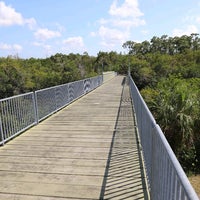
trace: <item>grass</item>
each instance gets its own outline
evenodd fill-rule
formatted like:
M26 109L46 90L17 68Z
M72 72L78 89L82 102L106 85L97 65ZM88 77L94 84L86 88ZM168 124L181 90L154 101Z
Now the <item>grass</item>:
M198 175L193 175L189 177L188 177L190 182L191 182L192 185L196 192L199 197L200 197L200 174Z

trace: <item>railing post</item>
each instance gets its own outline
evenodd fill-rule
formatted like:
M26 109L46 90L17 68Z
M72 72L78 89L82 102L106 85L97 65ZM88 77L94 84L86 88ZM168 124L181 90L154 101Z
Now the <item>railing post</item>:
M0 131L1 135L2 145L4 145L4 140L3 127L1 118L1 114L0 117Z
M58 93L57 95L58 91L57 93L58 87L56 87L54 88L55 100L55 111L57 112L59 110L58 101Z
M151 148L151 159L150 174L151 172L149 179L150 177L150 196L152 200L155 196L155 192L154 185L155 187L154 183L155 185L154 179L155 181L154 176L157 175L153 172L155 172L154 169L155 165L154 164L155 160L154 159L155 153L154 149L156 148L155 145L156 145L155 142L154 137L155 133L154 133L156 126L155 126L151 128L151 139L150 137L152 145Z
M38 109L37 96L36 92L34 90L33 95L33 99L34 109L35 121L37 125L39 122L39 118Z

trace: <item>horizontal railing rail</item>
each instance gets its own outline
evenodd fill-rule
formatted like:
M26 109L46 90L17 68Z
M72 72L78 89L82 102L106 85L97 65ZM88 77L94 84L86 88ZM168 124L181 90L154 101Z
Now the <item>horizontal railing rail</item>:
M140 93L131 76L129 75L130 92L133 102L133 108L135 112L139 135L141 143L144 160L145 167L148 180L148 184L150 192L151 199L156 200L197 200L199 199L182 168L177 159L175 155L167 141L162 131L149 110Z
M2 99L0 101L0 146L6 142L17 135L44 119L55 112L56 112L65 106L91 91L99 86L103 83L103 76L101 75L96 77L88 78L83 80L72 82L65 84L36 91L8 98Z

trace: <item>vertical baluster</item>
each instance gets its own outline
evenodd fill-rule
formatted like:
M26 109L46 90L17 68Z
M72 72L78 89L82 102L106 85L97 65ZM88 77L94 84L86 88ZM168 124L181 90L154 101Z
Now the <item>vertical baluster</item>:
M4 146L4 137L3 126L2 122L3 124L2 119L2 114L3 110L2 106L2 102L0 100L0 129L1 139L0 144L1 142Z

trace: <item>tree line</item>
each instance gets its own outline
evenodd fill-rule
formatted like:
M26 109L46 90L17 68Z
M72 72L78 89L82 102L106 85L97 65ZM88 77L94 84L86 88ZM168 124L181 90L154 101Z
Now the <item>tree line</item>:
M123 47L128 50L128 54L118 53L114 51L108 52L100 52L95 56L90 56L85 52L81 55L72 53L67 55L58 53L42 60L34 58L24 59L9 56L6 58L0 58L0 98L11 96L22 93L69 82L93 76L100 74L104 71L114 70L121 74L126 74L129 68L134 80L156 120L161 127L170 144L181 164L187 173L200 173L200 105L199 101L200 97L200 39L198 34L192 34L189 36L184 35L180 37L169 37L166 35L159 37L154 36L150 41L144 41L140 43L132 41L128 41L123 44Z
M98 74L102 73L102 70L110 70L110 65L104 58L108 53L103 52L99 52L98 57L89 56L87 52L84 52L83 55L70 53L69 55L58 53L47 58L43 59L30 58L28 59L22 59L16 56L0 57L0 99L27 92L41 89L78 80L98 75ZM109 53L109 56L112 56L112 53ZM114 51L113 54L118 55Z
M149 53L154 53L159 52L162 54L167 54L172 55L182 53L189 50L194 50L192 51L200 50L200 41L199 34L194 33L189 36L188 35L184 35L180 37L176 36L177 37L170 37L166 35L162 35L161 37L157 37L155 36L149 41L146 40L142 42L141 43L132 41L128 41L123 44L123 47L128 49L129 50L129 54L138 55L136 54L141 54L143 55Z

